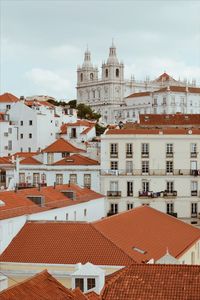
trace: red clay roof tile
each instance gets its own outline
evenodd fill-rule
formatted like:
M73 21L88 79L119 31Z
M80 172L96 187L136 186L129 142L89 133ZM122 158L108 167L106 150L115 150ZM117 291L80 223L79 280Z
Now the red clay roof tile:
M81 149L78 148L74 146L70 143L62 138L60 138L44 149L43 148L42 152L51 153L59 153L66 152L73 153L86 152L85 150Z
M76 154L66 157L63 159L53 164L54 165L99 165L99 162L95 160L88 158L88 157L77 154Z
M5 93L1 95L0 96L0 103L2 102L3 104L3 102L7 103L14 102L18 102L19 100L19 98L18 98L12 94L10 93Z

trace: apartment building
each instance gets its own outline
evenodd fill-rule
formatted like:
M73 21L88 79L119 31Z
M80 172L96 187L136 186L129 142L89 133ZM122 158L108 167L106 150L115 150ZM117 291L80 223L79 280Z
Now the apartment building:
M175 128L171 127L155 128L144 128L133 126L133 128L121 129L108 129L101 138L101 192L107 195L108 199L108 204L107 208L108 214L114 214L142 205L148 205L163 212L170 214L188 222L195 224L199 224L200 201L200 156L199 152L200 146L200 128Z

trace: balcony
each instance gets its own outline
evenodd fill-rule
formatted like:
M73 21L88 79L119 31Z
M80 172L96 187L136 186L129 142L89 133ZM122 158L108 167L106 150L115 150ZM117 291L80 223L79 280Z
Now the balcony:
M141 155L142 158L149 158L149 152L142 152Z
M191 213L191 218L197 218L198 214L197 212L193 212L195 213Z
M170 175L177 176L191 176L189 175L196 176L200 176L200 170L180 169L167 170L166 172L166 169L148 169L150 170L134 169L129 170L127 169L120 169L116 170L108 169L105 169L101 170L101 175L118 176L125 176L129 175L138 176L144 175L157 176L166 176Z
M18 189L22 189L31 188L37 187L41 186L39 187L44 187L48 185L45 183L36 183L38 184L34 183L21 182L17 184L18 188Z
M133 153L131 152L127 152L126 154L126 158L132 158L133 157Z
M197 196L198 193L197 190L193 190L192 192L191 190L191 196Z
M161 197L162 192L145 191L139 191L139 195L138 193L139 198L156 198Z
M175 212L167 212L167 214L177 218L178 216L179 215Z
M173 152L166 152L166 157L169 158L173 158Z
M191 152L190 155L191 158L197 158L197 152Z
M107 191L107 197L114 198L120 198L121 196L121 191Z
M110 152L110 158L118 158L118 152Z
M169 198L168 197L170 198L173 197L177 197L177 191L164 191L163 193L163 197Z

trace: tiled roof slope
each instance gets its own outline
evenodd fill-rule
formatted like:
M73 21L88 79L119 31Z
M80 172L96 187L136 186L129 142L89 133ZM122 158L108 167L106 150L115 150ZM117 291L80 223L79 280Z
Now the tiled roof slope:
M95 160L89 158L78 154L75 154L68 157L65 157L65 158L53 164L54 165L99 165L99 162Z
M26 158L21 160L20 163L20 164L25 165L41 165L42 163L34 158L32 157L26 157Z
M27 214L31 214L46 211L54 208L65 207L97 199L104 197L104 196L100 194L86 188L81 188L73 184L69 185L59 185L55 187L50 186L46 187L41 187L39 191L38 188L35 188L19 190L17 192L11 191L6 191L0 192L0 199L6 204L0 207L0 220L20 216ZM44 196L44 206L37 205L26 197L31 196ZM61 192L66 190L75 191L75 200L70 199Z
M176 114L142 114L139 116L140 120L139 124L137 125L147 125L145 126L151 125L155 125L153 126L160 125L178 125L199 125L200 127L200 114L182 114L178 113ZM131 125L132 124L128 125L131 126Z
M176 80L165 72L164 73L159 76L159 77L154 80L156 82L172 81L176 82Z
M6 103L15 102L19 101L19 98L18 98L12 94L10 93L5 93L1 95L0 96L0 103L3 102L1 103L5 102Z
M58 281L45 270L34 276L7 289L1 292L0 293L0 299L3 300L45 300L43 299L50 300L80 300L82 295L82 300L87 299L80 290L79 295L79 299L76 293L66 288Z
M187 128L181 128L183 127L175 128L171 127L159 129L155 128L145 128L134 126L132 127L134 128L115 129L110 129L104 134L109 135L119 135L123 134L128 135L126 134L135 135L144 135L142 134L149 135L200 135L200 128L192 128L191 130Z
M78 148L74 146L70 143L62 138L60 138L44 149L43 150L42 152L51 153L59 153L66 152L73 153L86 152L85 150L81 149Z
M126 300L137 299L144 300L148 299L163 300L200 300L200 266L182 265L160 265L140 264L132 265L108 276L106 282L105 287L102 293L101 300Z
M200 92L200 88L196 87L192 87L180 86L168 86L170 87L165 87L160 89L156 91L154 91L154 93L167 92L177 92L181 93L180 92L184 93L188 92L189 93L195 93L199 94Z
M167 247L172 256L178 258L193 244L200 239L200 230L173 217L146 206L142 206L134 209L93 223L94 227L131 257L138 263L149 260L152 258L156 260L163 256L166 252Z
M133 98L141 97L150 96L151 94L151 92L137 92L139 93L134 93L126 97L126 99Z
M99 232L89 223L67 222L42 222L28 222L21 230L6 249L0 257L0 261L5 262L32 263L67 264L76 264L80 262L84 264L89 261L96 265L105 265L126 266L134 262L131 258L108 239Z

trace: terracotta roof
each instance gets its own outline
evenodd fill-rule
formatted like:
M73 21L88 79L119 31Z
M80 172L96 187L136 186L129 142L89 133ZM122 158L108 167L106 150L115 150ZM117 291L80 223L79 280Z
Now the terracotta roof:
M45 106L50 108L54 108L55 106L51 103L47 101L31 100L27 100L26 99L25 104L30 107L35 106Z
M2 102L3 104L3 102L7 103L14 102L18 102L19 100L19 98L18 98L12 94L10 93L5 93L1 95L0 96L0 103Z
M66 157L63 159L53 164L54 165L99 165L99 162L95 160L88 158L88 157L77 154L76 154Z
M137 262L139 263L150 260L152 258L156 260L160 258L166 253L166 249L168 248L171 255L178 259L194 242L200 239L200 230L173 217L147 206L142 206L134 209L93 223L94 227L109 239Z
M89 292L84 295L88 297L86 298L89 300L100 300L101 298L98 294L93 291Z
M159 77L154 80L156 82L160 82L171 81L178 82L176 80L165 72L164 73L159 76Z
M17 156L21 158L26 158L31 157L38 154L40 152L16 152L16 153L12 155L15 157Z
M0 219L6 219L27 214L31 214L49 210L57 208L70 206L104 197L103 195L95 192L86 188L80 188L79 186L72 184L69 185L58 185L54 188L55 187L41 187L40 190L37 188L18 190L17 192L11 191L4 191L0 192L0 199L6 204L0 207ZM31 201L28 196L44 196L44 206L40 206ZM67 190L74 191L75 193L74 200L70 199L62 193Z
M155 125L153 126L160 125L185 125L200 125L200 114L184 114L179 113L175 114L142 114L138 117L140 118L139 125Z
M148 299L163 300L189 300L187 299L199 300L200 292L200 266L184 265L168 265L134 264L108 276L107 277L105 287L102 294L101 300L120 300L137 299L144 300Z
M0 164L12 164L11 157L0 157Z
M12 241L0 257L0 261L8 262L29 263L39 263L62 264L75 264L80 263L84 264L89 261L96 265L103 265L126 266L134 262L131 258L107 238L98 231L90 223L68 222L49 222L40 221L36 222L27 222L26 224Z
M192 87L180 86L168 86L170 87L165 87L160 89L156 91L154 91L154 93L167 92L167 91L171 92L169 91L174 92L180 92L184 93L188 92L191 93L195 93L200 94L200 88L196 87Z
M46 269L34 276L16 284L5 290L0 293L0 300L9 300L13 299L18 300L45 300L43 299L50 300L78 300L77 295L72 291L63 286L62 284L51 275L50 275ZM84 298L81 299L86 299L80 290L80 295L82 294Z
M26 165L41 165L42 163L34 158L32 157L27 157L19 162L21 163L19 164Z
M126 99L138 97L143 97L152 95L151 94L151 92L147 92L149 91L145 92L142 92L134 93L126 97Z
M127 134L136 135L144 135L142 134L149 135L200 135L200 128L191 128L193 129L184 128L178 127L180 128L175 128L171 127L158 129L156 128L145 128L134 126L132 127L134 128L116 129L111 129L105 132L107 133L104 134L109 135L129 135Z
M62 138L61 138L57 140L44 149L43 148L42 152L51 153L60 153L64 152L73 153L86 152L85 150L81 149L78 148L74 146L70 143Z

